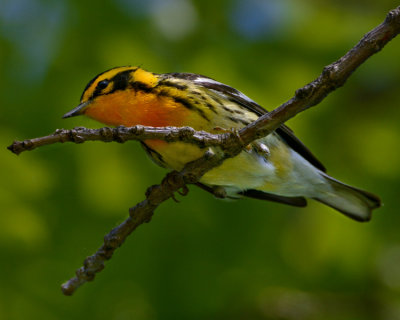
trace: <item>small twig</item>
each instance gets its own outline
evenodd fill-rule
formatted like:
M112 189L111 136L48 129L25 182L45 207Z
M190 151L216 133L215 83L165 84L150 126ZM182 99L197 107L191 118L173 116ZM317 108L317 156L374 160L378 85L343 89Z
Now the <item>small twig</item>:
M71 141L80 143L89 140L114 141L122 142L126 140L162 139L169 141L182 141L196 143L202 146L219 146L223 152L215 154L208 152L201 158L186 165L182 171L169 173L160 185L153 186L148 189L145 200L130 209L130 217L120 225L112 230L105 238L103 246L94 254L86 259L83 266L76 272L76 276L61 286L64 294L70 295L81 285L87 281L93 280L96 273L104 269L104 262L111 258L116 248L122 245L128 235L140 225L150 220L155 209L162 203L187 184L197 183L204 173L221 164L226 158L233 157L240 153L245 146L254 140L262 137L277 129L280 125L300 112L319 103L331 92L343 85L349 76L368 58L380 50L393 38L400 32L400 6L390 12L383 23L364 36L357 45L336 62L326 67L318 78L297 91L294 97L271 112L261 117L241 130L237 134L211 135L207 133L196 132L192 129L184 129L190 134L181 136L181 129L173 128L159 128L162 132L152 132L158 128L150 128L140 127L144 130L139 134L133 133L132 137L126 136L122 139L114 138L114 130L138 130L138 126L127 129L116 128L118 129L103 128L98 132L80 129L77 130L91 133L84 139L82 134L72 134L68 129L54 135L22 142L16 142L8 148L17 154L23 151L32 149L39 146L59 142ZM113 132L105 137L103 132Z

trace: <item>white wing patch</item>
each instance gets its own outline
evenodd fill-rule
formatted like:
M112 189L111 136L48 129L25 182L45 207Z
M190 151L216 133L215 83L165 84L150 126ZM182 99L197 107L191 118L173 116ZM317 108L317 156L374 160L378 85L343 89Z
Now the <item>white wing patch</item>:
M200 84L204 83L220 85L225 85L217 81L210 78L202 77L203 76L198 76L195 80L194 78L194 82L200 83Z
M207 87L207 85L214 85L226 90L230 94L240 98L247 101L247 102L257 104L256 102L241 92L227 85L217 81L210 78L207 78L200 76L193 80L200 85ZM224 98L228 99L230 97L215 89L209 89L216 93L224 96Z

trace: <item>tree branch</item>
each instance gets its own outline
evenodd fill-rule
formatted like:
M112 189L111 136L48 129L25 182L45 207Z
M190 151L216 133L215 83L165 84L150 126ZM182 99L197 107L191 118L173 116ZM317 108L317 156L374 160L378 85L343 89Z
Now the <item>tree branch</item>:
M42 146L57 143L71 142L78 143L82 143L86 141L91 141L116 142L123 143L129 140L137 140L160 139L169 142L173 142L178 141L192 143L196 144L201 147L208 147L220 145L223 143L222 135L217 135L202 131L196 131L190 127L149 127L138 125L129 128L122 126L115 128L104 127L99 129L90 129L83 127L77 127L73 129L57 129L54 133L50 135L32 139L28 139L23 141L14 141L11 145L7 147L10 151L18 155L25 151L30 151Z
M297 90L294 97L274 110L264 115L238 132L219 135L213 135L202 132L196 132L190 128L151 128L138 126L130 128L118 128L114 129L106 128L95 130L78 128L71 130L56 131L54 135L20 142L15 142L9 148L12 152L17 153L51 143L70 141L80 143L89 140L114 141L122 142L127 140L160 139L171 141L183 141L197 144L205 147L220 146L213 151L207 151L203 157L186 165L181 172L174 171L168 174L159 185L151 186L146 193L146 199L129 210L130 215L128 219L105 236L103 245L96 253L85 260L83 267L77 270L76 276L61 286L64 294L70 295L81 285L87 281L93 280L96 273L104 269L104 262L112 257L114 252L137 227L145 222L150 221L154 211L161 203L174 196L175 192L183 189L183 194L187 193L186 184L196 183L209 170L219 165L227 158L237 156L247 144L272 132L286 121L302 111L321 102L328 94L343 85L350 75L367 59L380 50L393 38L400 32L400 7L390 11L384 22L363 37L358 44L337 61L323 69L322 73L316 80Z
M245 144L255 139L267 135L298 113L318 104L331 92L342 86L353 72L372 55L378 52L392 39L400 33L400 6L388 13L385 20L379 25L368 33L349 51L345 55L335 62L323 68L321 75L316 80L297 90L293 98L267 114L261 117L240 131L240 136Z

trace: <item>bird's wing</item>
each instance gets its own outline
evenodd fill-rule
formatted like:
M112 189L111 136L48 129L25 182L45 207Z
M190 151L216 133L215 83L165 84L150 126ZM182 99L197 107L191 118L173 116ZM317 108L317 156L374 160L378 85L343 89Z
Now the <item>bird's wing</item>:
M269 112L251 99L239 91L229 86L204 76L188 73L174 73L169 75L173 77L190 80L201 86L213 91L214 92L235 103L239 104L250 111L260 116L261 116ZM294 134L290 128L283 124L275 131L290 147L317 168L325 173L327 171L323 165L312 153Z

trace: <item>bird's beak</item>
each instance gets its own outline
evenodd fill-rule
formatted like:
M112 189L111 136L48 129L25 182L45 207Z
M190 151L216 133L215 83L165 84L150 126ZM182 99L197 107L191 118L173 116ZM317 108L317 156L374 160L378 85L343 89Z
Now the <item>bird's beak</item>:
M82 115L90 103L90 101L87 101L82 103L75 108L65 114L64 114L62 118L67 118L76 116L81 115Z

